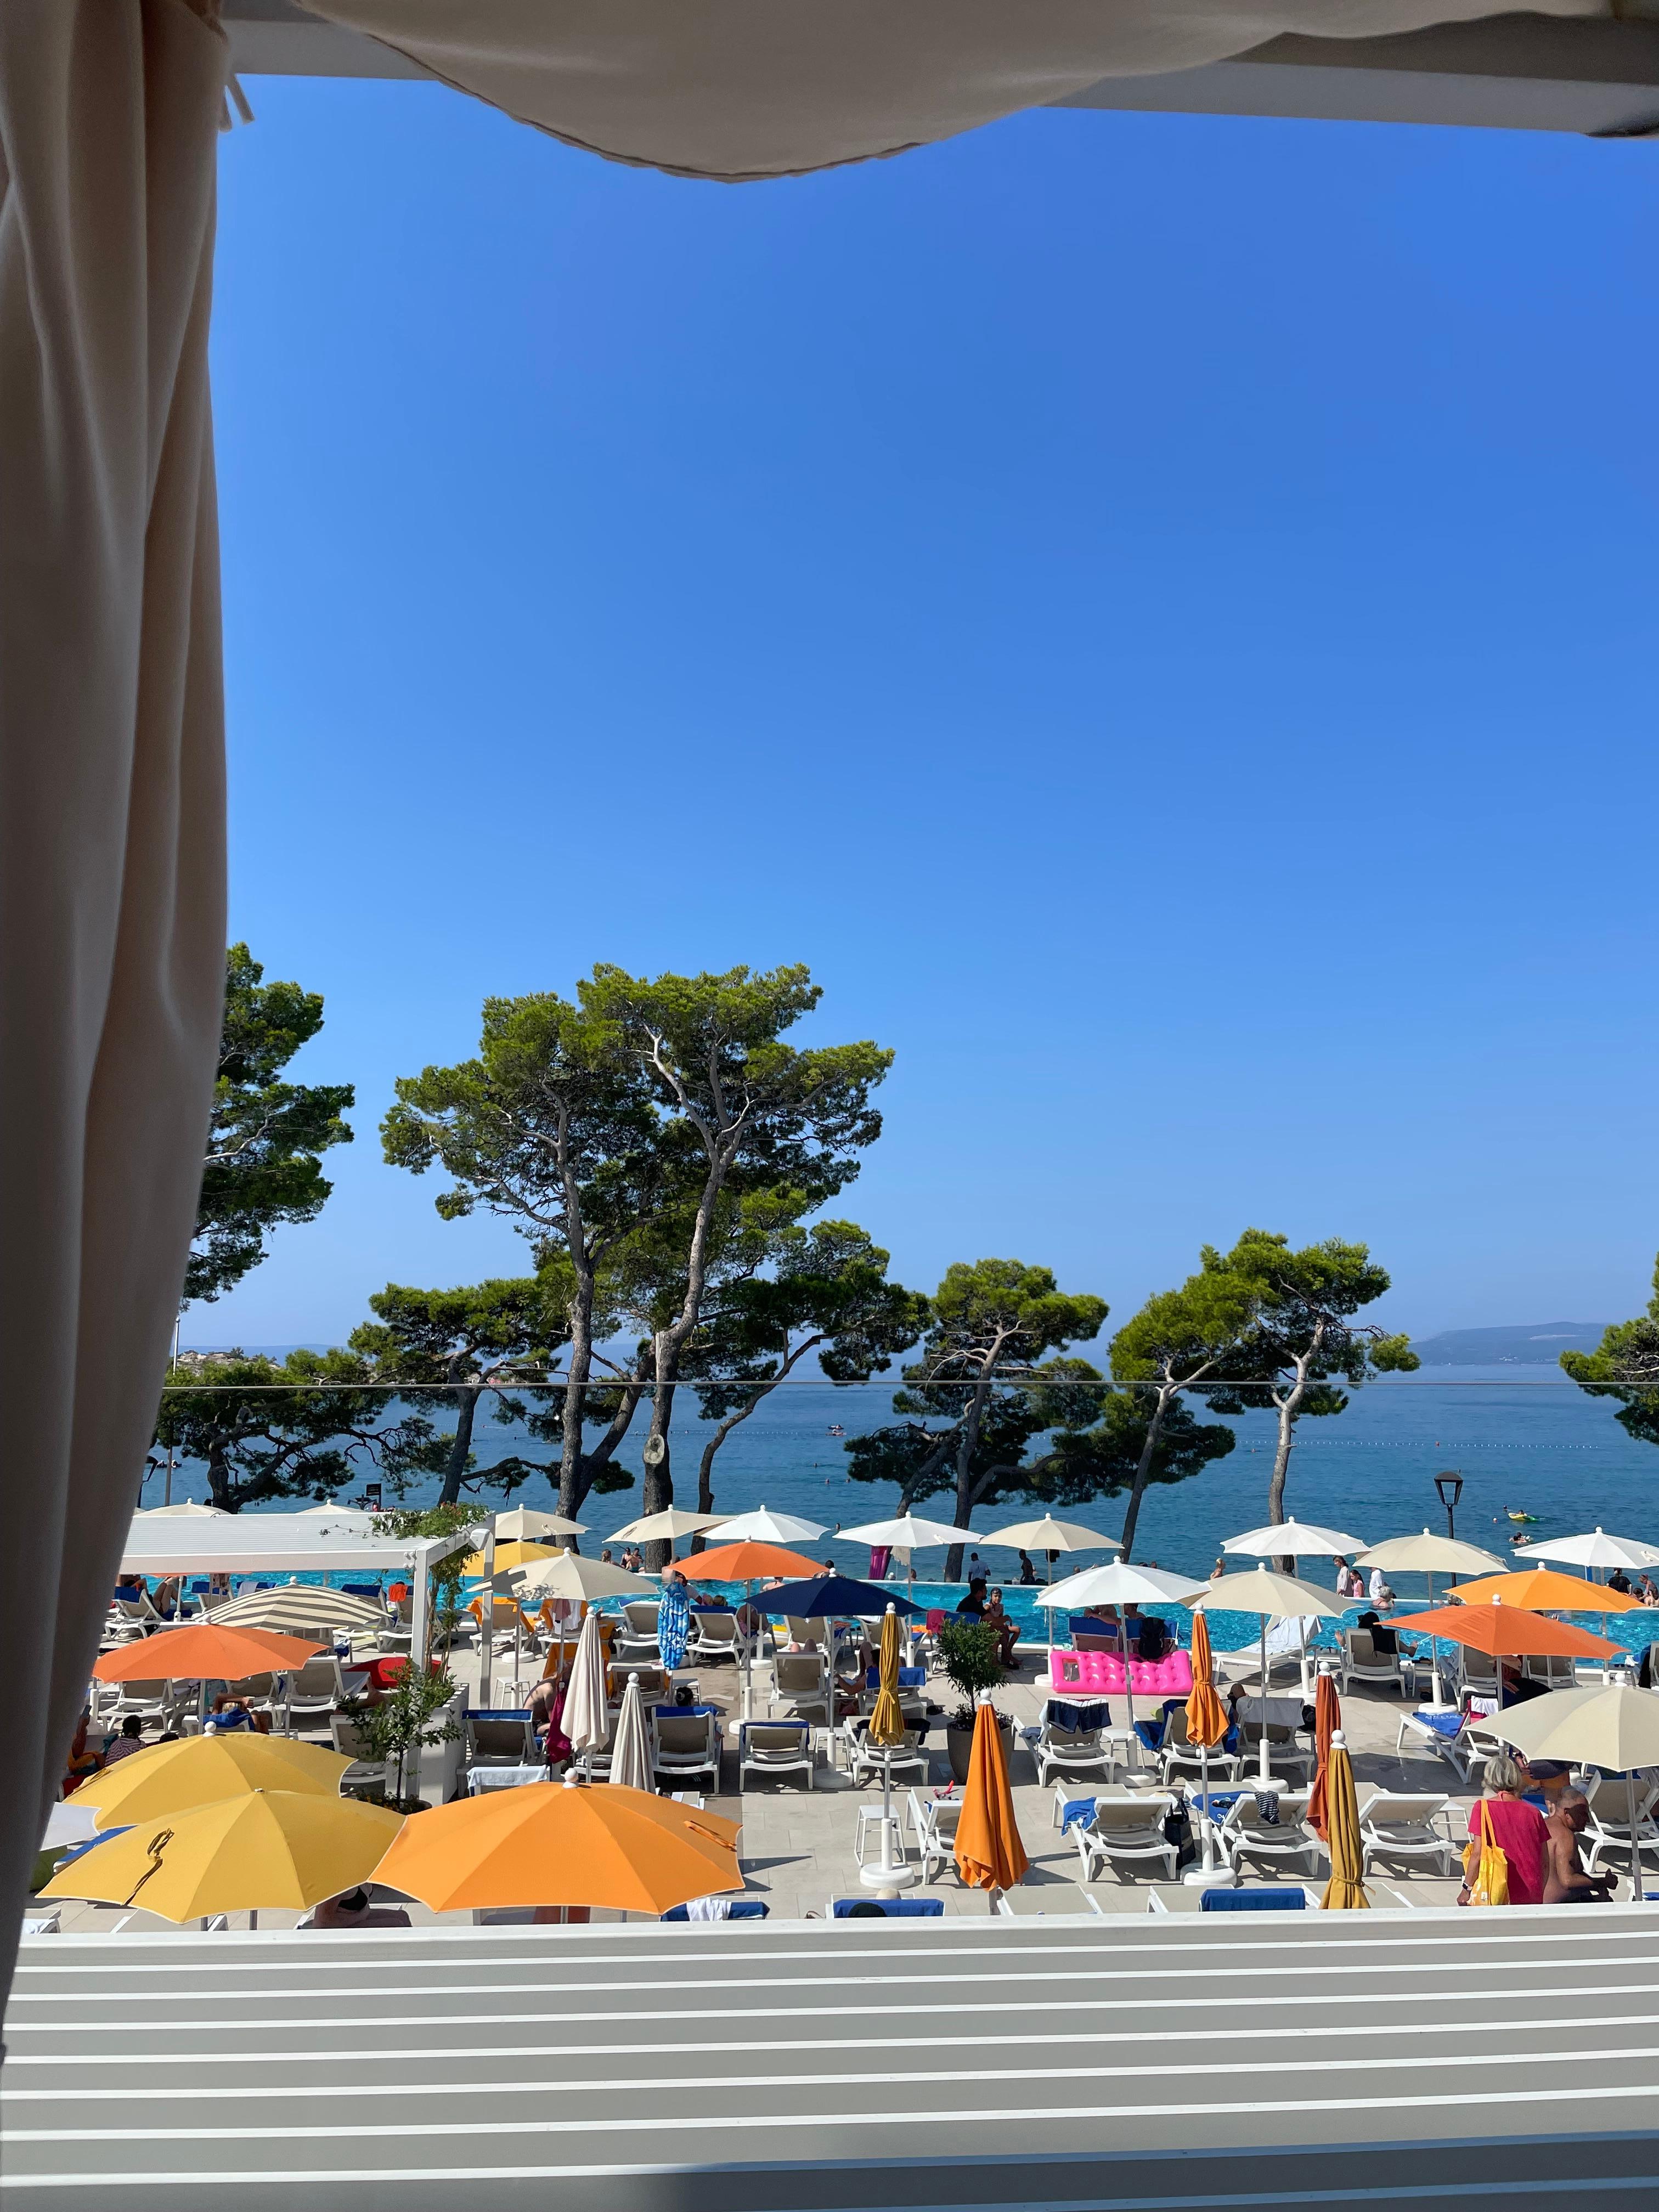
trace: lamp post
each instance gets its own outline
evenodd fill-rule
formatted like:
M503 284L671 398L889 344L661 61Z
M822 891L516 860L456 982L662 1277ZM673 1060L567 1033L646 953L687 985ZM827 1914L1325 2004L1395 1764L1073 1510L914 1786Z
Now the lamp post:
M1455 1471L1444 1471L1434 1476L1434 1483L1447 1515L1449 1539L1455 1539L1455 1509L1461 1495L1464 1480L1461 1474Z

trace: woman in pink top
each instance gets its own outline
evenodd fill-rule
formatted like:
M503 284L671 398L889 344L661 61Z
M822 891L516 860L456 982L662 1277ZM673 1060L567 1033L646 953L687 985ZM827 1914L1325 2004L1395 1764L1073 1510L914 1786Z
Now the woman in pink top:
M1548 1862L1548 1826L1541 1812L1522 1799L1522 1775L1516 1762L1504 1754L1488 1759L1484 1776L1485 1799L1498 1846L1508 1860L1508 1898L1511 1905L1538 1905L1542 1903ZM1468 1830L1478 1844L1456 1902L1465 1906L1470 1903L1470 1883L1479 1876L1482 1806L1479 1802L1470 1809Z

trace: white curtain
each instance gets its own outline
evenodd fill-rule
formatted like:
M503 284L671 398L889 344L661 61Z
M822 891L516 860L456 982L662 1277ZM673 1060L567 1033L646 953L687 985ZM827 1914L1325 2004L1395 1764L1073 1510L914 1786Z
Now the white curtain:
M1012 112L1056 100L1108 76L1176 71L1243 52L1286 32L1328 37L1381 35L1499 13L1490 0L300 0L315 14L380 39L449 82L573 143L617 160L729 182L783 175L911 149ZM1533 13L1604 17L1616 10L1610 0L1529 0Z
M0 1995L12 1963L20 1901L82 1699L150 1437L196 1204L216 1059L223 961L223 777L218 563L206 365L217 143L227 51L207 0L0 0L0 1629L5 1653L0 1754L9 1804L0 1837Z

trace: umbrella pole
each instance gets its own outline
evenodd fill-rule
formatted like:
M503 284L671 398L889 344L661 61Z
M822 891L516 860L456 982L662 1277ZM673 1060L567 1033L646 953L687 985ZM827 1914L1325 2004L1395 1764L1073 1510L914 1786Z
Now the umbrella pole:
M1259 1780L1264 1785L1270 1784L1272 1778L1267 1729L1266 1706L1268 1687L1267 1614L1261 1615L1261 1672L1262 1717L1260 1725L1259 1748Z
M1634 1768L1626 1770L1627 1806L1632 1854L1632 1902L1641 1901L1643 1893L1639 1853L1639 1841L1637 1832L1637 1796Z

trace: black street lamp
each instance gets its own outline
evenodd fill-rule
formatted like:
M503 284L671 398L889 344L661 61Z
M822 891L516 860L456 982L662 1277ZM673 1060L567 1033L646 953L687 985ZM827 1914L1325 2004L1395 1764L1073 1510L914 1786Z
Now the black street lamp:
M1455 1539L1455 1510L1465 1482L1462 1474L1455 1471L1445 1471L1434 1476L1435 1486L1446 1512L1449 1538Z

